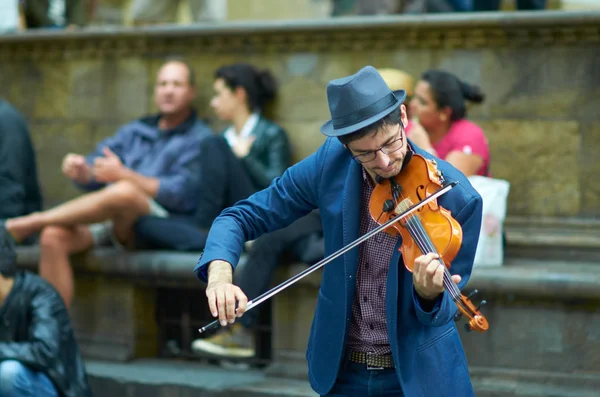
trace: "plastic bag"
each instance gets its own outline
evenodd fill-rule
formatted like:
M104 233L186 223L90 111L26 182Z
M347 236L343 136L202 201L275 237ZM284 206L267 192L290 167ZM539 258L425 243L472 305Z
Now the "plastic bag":
M481 266L502 266L504 259L504 250L503 241L504 221L506 217L506 207L510 186L509 181L481 176L469 176L469 181L482 197L483 201L482 222L478 244L474 261L474 267Z

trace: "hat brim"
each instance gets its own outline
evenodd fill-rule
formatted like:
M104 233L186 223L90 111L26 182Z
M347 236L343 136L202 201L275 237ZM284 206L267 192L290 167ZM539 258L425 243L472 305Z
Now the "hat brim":
M329 120L321 126L320 131L325 135L331 137L337 137L350 134L378 121L388 115L402 104L406 97L406 92L403 90L397 90L392 92L396 98L394 104L375 115L369 118L352 125L343 128L337 129L334 128L332 120Z

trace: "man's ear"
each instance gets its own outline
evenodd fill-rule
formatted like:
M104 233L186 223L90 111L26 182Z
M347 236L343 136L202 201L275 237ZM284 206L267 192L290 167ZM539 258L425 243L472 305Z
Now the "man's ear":
M403 126L405 129L408 125L408 119L407 112L405 104L401 104L400 106L401 114L401 121L403 125Z

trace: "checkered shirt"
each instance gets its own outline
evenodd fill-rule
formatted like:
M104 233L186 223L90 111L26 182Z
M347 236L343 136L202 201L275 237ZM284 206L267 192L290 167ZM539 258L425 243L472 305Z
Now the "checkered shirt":
M359 245L359 255L356 282L356 292L353 304L352 317L349 331L348 348L355 351L382 354L390 353L390 349L387 331L385 301L388 269L397 239L383 232L381 232ZM379 226L370 216L368 205L375 185L363 168L362 200L360 215L360 236Z

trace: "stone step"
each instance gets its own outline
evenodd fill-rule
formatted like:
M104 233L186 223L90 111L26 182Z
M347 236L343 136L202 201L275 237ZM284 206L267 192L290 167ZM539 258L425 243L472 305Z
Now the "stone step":
M95 397L113 397L117 396L130 397L195 397L200 395L204 397L231 397L236 396L259 397L314 397L318 395L312 391L307 380L293 379L284 379L267 376L263 371L251 369L242 370L233 368L224 368L217 366L188 361L180 361L148 359L124 363L86 360L86 365L89 381Z
M567 374L492 368L470 367L472 381L478 397L597 397L600 386L600 377L583 374Z
M588 219L578 218L510 217L506 219L505 226L507 245L505 252L505 258L528 258L579 261L600 261L600 219L592 218Z
M201 395L205 397L226 397L242 395L246 397L312 397L317 396L310 387L307 380L280 376L276 377L267 375L268 371L226 369L220 367L189 362L161 360L140 360L129 363L116 363L93 361L86 362L89 380L95 397L112 397L116 396L131 397L189 397ZM480 368L471 368L472 382L478 397L596 397L600 382L597 377L574 374L545 373L529 371L504 370Z

